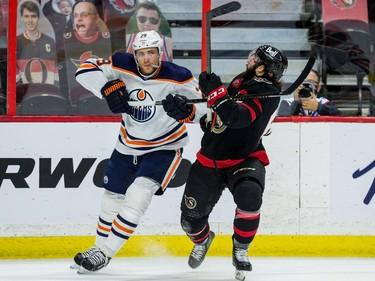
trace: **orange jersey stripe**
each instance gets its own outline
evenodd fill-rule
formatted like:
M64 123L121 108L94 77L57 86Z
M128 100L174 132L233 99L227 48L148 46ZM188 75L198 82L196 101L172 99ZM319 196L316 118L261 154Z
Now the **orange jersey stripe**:
M182 160L181 153L180 155L180 150L178 150L178 154L176 158L172 164L171 167L170 171L168 173L161 184L161 186L162 190L166 190L165 189L175 173L179 165Z
M125 129L122 126L121 129L120 128L123 138L124 138L126 143L131 145L138 146L157 146L161 144L167 143L176 139L185 133L186 133L187 130L185 125L184 125L177 131L175 133L164 139L159 141L150 141L136 140L136 141L129 139Z

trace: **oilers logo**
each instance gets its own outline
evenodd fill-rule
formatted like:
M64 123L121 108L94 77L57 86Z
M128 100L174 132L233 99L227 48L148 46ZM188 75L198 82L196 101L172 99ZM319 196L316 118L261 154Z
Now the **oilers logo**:
M133 108L133 113L131 116L132 119L138 122L144 123L152 119L156 112L156 106L138 106ZM129 95L131 101L138 101L153 100L150 94L150 93L143 89L134 89Z

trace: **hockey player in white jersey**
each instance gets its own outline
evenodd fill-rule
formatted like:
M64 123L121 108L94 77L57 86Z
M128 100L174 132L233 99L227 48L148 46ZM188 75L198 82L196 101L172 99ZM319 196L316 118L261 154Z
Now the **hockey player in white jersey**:
M122 113L122 120L117 143L106 168L103 183L105 190L101 200L101 210L99 215L95 245L83 252L77 254L74 258L74 264L70 267L78 269L78 273L96 271L106 266L124 244L131 236L145 213L154 195L162 195L182 159L182 147L188 144L188 137L185 121L199 122L200 117L204 115L206 109L204 104L195 105L187 102L187 99L201 98L198 82L189 70L170 62L161 61L162 53L162 38L154 31L138 32L138 35L133 44L134 54L118 52L114 54L108 59L89 59L79 67L76 73L76 79L79 83L99 97L104 97L113 113ZM145 101L149 102L163 100L163 106L129 106L129 101Z

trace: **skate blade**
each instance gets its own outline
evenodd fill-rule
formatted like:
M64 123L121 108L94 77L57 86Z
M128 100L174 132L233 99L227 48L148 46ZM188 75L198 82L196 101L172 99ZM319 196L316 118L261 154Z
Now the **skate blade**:
M70 267L72 269L78 269L80 266L75 263L73 264L71 264Z
M80 274L87 274L92 272L90 271L85 269L84 267L80 266L78 269L77 273Z
M235 272L235 276L236 280L243 281L244 281L246 277L247 271L237 270L236 268Z

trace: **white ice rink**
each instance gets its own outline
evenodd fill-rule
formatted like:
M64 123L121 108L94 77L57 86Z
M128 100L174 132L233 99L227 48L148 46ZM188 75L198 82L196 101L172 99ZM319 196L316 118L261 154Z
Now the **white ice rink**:
M193 270L188 267L186 257L178 257L168 258L163 257L159 258L116 258L105 268L98 272L84 275L77 273L69 268L71 259L27 260L0 260L0 281L19 281L23 280L32 281L71 281L75 280L84 281L100 280L105 281L201 281L209 280L214 281L235 281L234 270L229 257L207 257L203 264L197 269ZM247 275L246 281L371 281L375 281L375 259L370 258L262 258L250 258L253 265L253 271Z

